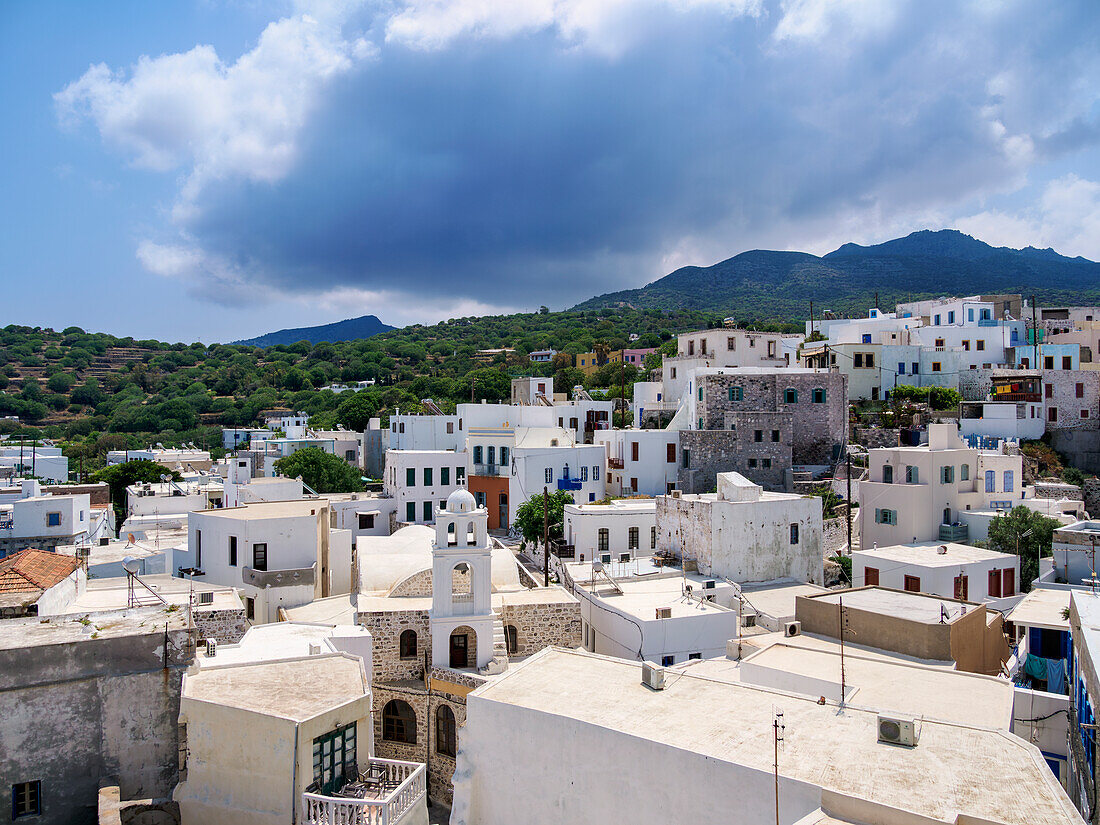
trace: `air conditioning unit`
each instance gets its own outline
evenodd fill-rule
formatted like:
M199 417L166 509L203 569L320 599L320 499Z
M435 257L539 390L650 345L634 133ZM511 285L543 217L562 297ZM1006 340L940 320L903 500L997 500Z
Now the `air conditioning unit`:
M716 585L715 580L705 580L703 583L703 589L707 590L708 589L715 589Z
M678 489L673 489L671 493L672 498L676 499L680 499L682 496L682 491Z
M208 605L213 604L214 598L214 592L200 592L198 595L198 604L203 605Z
M216 656L217 643L215 639L207 639L205 643L205 653L208 658L212 658Z
M878 742L909 747L915 747L918 740L917 730L913 719L905 719L878 715Z
M600 553L600 562L606 565L610 565L612 560L610 553Z
M667 619L671 618L671 612L672 612L670 607L657 607L655 613L656 611L656 619Z
M791 621L784 624L784 633L785 637L795 637L801 634L801 621Z
M642 671L642 683L654 690L663 690L665 687L665 674L663 669L654 663L648 662L643 662Z

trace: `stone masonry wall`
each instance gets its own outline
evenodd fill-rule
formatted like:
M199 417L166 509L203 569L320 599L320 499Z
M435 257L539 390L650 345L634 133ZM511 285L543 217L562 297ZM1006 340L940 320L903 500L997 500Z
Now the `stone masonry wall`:
M429 610L407 610L370 613L359 612L356 623L366 628L372 633L372 665L374 682L381 682L423 678L425 655L430 657L431 641ZM407 629L413 629L417 634L417 658L400 659L400 634Z
M560 603L503 605L501 613L503 625L515 625L517 632L517 647L516 656L529 656L551 645L573 648L581 646L581 618L579 601L563 592L563 599Z
M717 374L700 376L698 382L702 395L698 408L705 429L723 428L727 413L788 413L792 420L791 439L793 464L821 465L831 463L846 440L848 415L847 375L838 371L787 374L780 372L763 374ZM814 389L825 389L825 402L813 403ZM797 402L788 404L785 400L786 389L797 390ZM730 388L741 388L741 401L730 400Z
M900 430L895 428L879 428L857 427L853 429L853 442L869 449L896 447L900 445Z
M848 540L847 533L847 521L845 517L823 519L822 544L823 554L828 557L836 554L839 549L847 545ZM857 514L853 513L852 526L853 542L858 541L858 532L857 528L858 520Z
M428 597L432 596L432 570L428 569L419 572L398 583L388 595L393 597L400 596L415 596ZM469 572L452 571L452 585L454 592L469 593L471 588Z
M422 685L418 687L407 685L381 684L375 681L372 685L372 697L375 751L378 758L409 761L423 763L428 762L429 697L428 692ZM416 717L416 744L409 744L385 740L383 736L383 711L387 703L393 700L405 701L413 710Z
M1090 516L1096 515L1100 515L1100 479L1086 479L1082 487L1084 507Z
M680 466L677 475L677 487L685 493L701 493L715 490L717 473L735 471L770 490L780 490L784 488L786 472L791 466L791 444L776 443L766 440L760 443L751 442L752 432L748 433L749 442L739 439L736 430L685 430L680 433L681 452L687 454L688 467ZM765 457L771 466L765 466Z
M1044 370L1042 374L1043 392L1047 431L1084 430L1092 431L1100 430L1100 371L1076 371ZM1049 409L1057 408L1057 421L1050 420ZM1077 386L1081 384L1081 398L1077 394Z
M237 644L250 626L243 607L236 609L208 610L194 610L193 617L199 640L213 639L222 644Z
M1083 499L1082 489L1076 485L1048 482L1036 482L1034 486L1035 498L1040 499L1070 499L1079 501Z

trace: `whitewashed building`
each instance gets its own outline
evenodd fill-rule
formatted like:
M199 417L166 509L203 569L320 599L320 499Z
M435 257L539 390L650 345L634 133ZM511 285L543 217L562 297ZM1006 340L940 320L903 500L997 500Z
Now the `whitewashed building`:
M567 504L564 509L563 542L567 549L563 556L581 561L599 559L605 554L610 554L610 559L621 562L652 555L657 546L656 503L655 499L618 499L607 503L579 504Z
M444 450L390 450L386 451L383 492L394 500L394 507L398 521L411 524L429 524L434 523L437 512L443 508L449 495L464 485L467 471L466 453Z
M655 496L671 492L676 487L679 456L679 432L671 430L634 429L599 431L595 435L595 443L606 445L608 452L608 490L611 495L640 495Z

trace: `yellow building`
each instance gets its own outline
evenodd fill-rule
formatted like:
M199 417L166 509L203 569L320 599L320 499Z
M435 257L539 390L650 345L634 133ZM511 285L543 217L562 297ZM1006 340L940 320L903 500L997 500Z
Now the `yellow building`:
M585 352L577 355L575 362L576 368L584 372L586 376L594 373L599 367L597 356L595 352Z

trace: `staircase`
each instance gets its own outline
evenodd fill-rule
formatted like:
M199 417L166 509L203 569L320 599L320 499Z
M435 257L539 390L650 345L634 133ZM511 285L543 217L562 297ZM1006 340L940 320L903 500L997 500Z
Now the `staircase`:
M507 640L501 615L499 611L494 608L493 631L493 658L481 672L486 675L496 675L504 672L508 666L508 657Z

